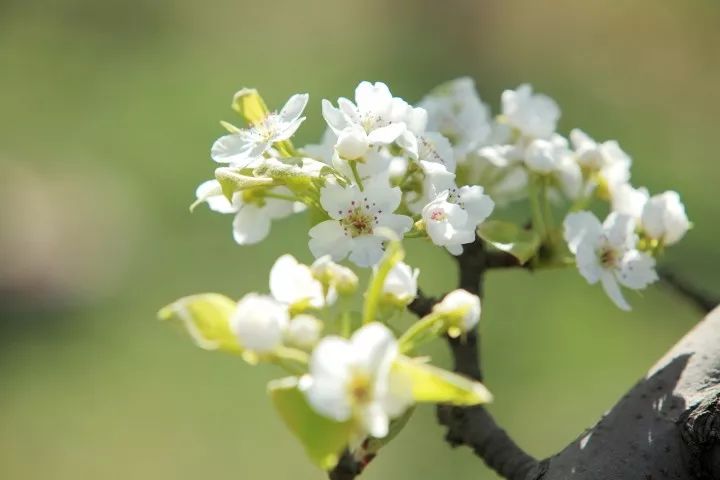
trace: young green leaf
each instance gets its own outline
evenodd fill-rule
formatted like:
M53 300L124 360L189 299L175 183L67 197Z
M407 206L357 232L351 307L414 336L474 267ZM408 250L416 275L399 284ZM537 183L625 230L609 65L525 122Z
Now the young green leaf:
M512 223L494 220L490 220L483 223L478 227L477 232L478 236L499 250L509 253L518 259L522 265L536 254L541 244L541 240L538 234L530 230L525 230Z
M343 450L347 446L352 428L351 422L337 422L322 416L317 413L309 406L304 395L298 388L298 377L289 377L284 379L273 381L268 385L269 394L275 407L286 425L301 442L312 462L324 470L330 470L336 465Z
M157 313L160 320L180 321L199 347L208 350L216 350L234 353L242 353L242 348L239 344L237 338L230 328L229 320L236 307L236 302L223 295L214 293L207 293L184 297L164 307Z
M393 365L394 372L406 378L411 386L412 396L416 402L445 403L456 405L473 405L492 402L492 395L484 385L457 374L404 356L400 356Z

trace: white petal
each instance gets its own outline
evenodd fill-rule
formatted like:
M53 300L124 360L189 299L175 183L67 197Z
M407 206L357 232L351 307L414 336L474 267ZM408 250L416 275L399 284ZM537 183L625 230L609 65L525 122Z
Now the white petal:
M382 215L378 220L378 226L387 227L394 231L398 236L402 236L412 228L413 223L412 218L404 215L391 214L387 215Z
M398 353L397 342L393 334L387 326L377 322L372 322L357 330L350 339L357 361L356 365L364 371L371 375L375 380L385 381L386 379L377 377L388 375L390 367Z
M617 277L619 282L624 286L633 289L643 289L652 283L658 280L658 276L655 270L655 259L647 254L636 250L632 250L623 257Z
M338 219L342 218L346 211L351 205L356 193L351 187L345 188L334 182L329 182L321 189L320 202L322 206L331 218Z
M209 180L202 183L196 190L196 196L199 201L205 201L211 210L221 213L235 213L238 208L231 204L223 194L220 184L217 180Z
M599 281L603 271L596 249L596 244L590 239L586 238L577 246L576 257L576 264L579 271L589 284L594 284Z
M647 202L649 197L647 189L643 188L634 188L628 183L624 183L616 186L612 191L612 206L613 210L619 213L631 216L636 220L640 219L644 207Z
M375 129L368 134L368 139L371 144L389 144L395 141L399 136L405 132L406 126L402 123L396 123Z
M325 120L332 131L337 134L349 125L346 118L340 110L336 108L327 100L323 98L322 103L322 113Z
M351 246L352 250L349 257L350 260L360 267L369 267L378 263L382 257L384 253L382 246L383 239L381 237L374 235L362 235L357 237L353 238Z
M626 250L634 248L637 241L637 237L634 232L635 228L635 221L632 217L615 212L611 212L603 223L603 228L609 244L617 248Z
M362 423L363 429L369 433L372 437L379 438L384 438L389 433L389 418L382 405L376 402L373 402L360 412L360 422Z
M306 117L300 117L286 124L284 124L282 130L272 137L272 142L282 141L286 140L293 136L297 130L304 121Z
M362 112L375 112L381 115L389 115L392 107L392 95L387 86L381 82L377 82L374 84L363 80L356 88L355 93L355 100L359 110Z
M311 238L309 241L309 247L314 256L318 258L326 255L330 255L334 261L339 261L346 257L353 245L352 239L346 236L341 225L335 220L327 220L316 225L310 229L309 234Z
M306 92L305 94L296 94L290 97L279 113L280 118L286 122L290 122L299 118L308 103L309 96Z
M250 141L245 133L241 132L223 136L214 142L211 148L211 156L213 160L219 163L229 163L233 165L242 167L251 161L255 155L252 155L256 145Z
M283 332L288 322L288 314L286 308L268 296L251 293L246 295L239 301L236 309L230 321L232 330L236 334L241 345L246 348L258 352L265 352L270 351L281 344Z
M445 245L445 247L450 254L456 256L458 256L462 254L463 250L462 244L457 243L459 244L453 244Z
M620 289L619 283L612 272L605 270L600 277L603 288L606 293L615 304L621 309L625 311L630 311L631 307L624 298Z
M485 194L482 187L475 185L473 186L464 186L459 189L459 201L468 214L468 222L473 226L480 224L492 213L495 205L491 198Z
M303 301L309 301L312 306L321 307L324 305L324 297L322 285L313 276L309 267L299 263L292 255L286 254L277 259L270 272L270 290L274 298L279 301L286 304L292 304Z
M233 222L233 233L235 241L241 245L248 245L257 243L266 238L270 230L270 220L268 216L263 213L262 209L254 205L244 204L240 206Z
M569 249L572 253L576 253L578 246L584 238L588 237L595 238L599 237L602 232L602 226L596 216L590 212L583 211L568 214L563 222L564 230L564 237L568 245Z

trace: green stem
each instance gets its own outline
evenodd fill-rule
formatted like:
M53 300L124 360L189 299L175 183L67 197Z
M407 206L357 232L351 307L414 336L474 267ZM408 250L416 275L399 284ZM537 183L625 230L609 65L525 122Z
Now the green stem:
M539 177L531 178L529 186L529 198L531 210L533 227L540 237L542 242L544 242L547 236L547 229L545 224L543 208L540 199L540 189L538 189Z
M351 169L352 172L355 180L361 192L364 191L364 187L362 181L362 180L359 174L357 165L357 161L349 161Z
M387 250L384 257L379 264L371 280L366 293L363 309L363 324L367 324L373 322L376 318L379 304L383 291L384 284L387 276L396 263L402 260L404 254L399 241L390 241L387 246Z
M433 328L437 322L443 320L440 316L434 313L430 313L412 325L398 340L399 350L401 354L407 353L417 347L417 340Z
M298 375L306 373L309 360L309 356L306 352L293 348L283 346L279 346L273 353L273 359L274 363L288 371L290 374Z

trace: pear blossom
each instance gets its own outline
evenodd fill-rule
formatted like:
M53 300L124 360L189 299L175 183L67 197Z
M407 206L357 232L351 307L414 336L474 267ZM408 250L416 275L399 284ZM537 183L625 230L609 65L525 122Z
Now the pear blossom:
M681 201L678 193L673 191L668 191L661 194L650 197L643 209L641 219L641 223L643 231L648 237L660 241L663 245L668 246L676 243L683 237L690 227L690 223L686 214L684 206Z
M419 106L427 110L427 130L440 133L447 138L453 146L459 158L463 159L466 154L484 144L491 133L489 108L482 102L476 90L474 80L468 77L462 77L439 86L421 100Z
M649 194L647 189L643 187L637 188L628 183L621 183L612 192L611 204L612 210L618 213L631 216L636 222L640 222L643 210L649 198Z
M416 268L414 269L403 262L397 262L389 272L383 284L383 293L394 302L403 305L410 303L417 295L418 286L417 281L420 271Z
M584 169L597 174L611 192L617 187L628 182L630 178L630 167L632 162L630 156L621 149L617 141L611 140L599 143L579 129L573 129L570 133L570 139L578 162Z
M233 236L236 242L241 245L249 245L258 243L266 238L270 230L271 220L284 218L292 214L303 210L305 206L300 203L266 196L258 188L234 193L232 203L223 195L219 182L215 180L209 180L201 184L196 191L198 202L206 202L212 210L220 213L235 214L233 222ZM290 191L284 187L273 187L266 192L286 195L291 195Z
M564 222L564 235L570 250L576 257L577 267L581 274L590 284L601 283L606 293L617 306L624 310L630 310L630 306L623 296L620 286L635 290L642 289L659 279L655 271L655 260L649 255L636 249L637 239L634 218L613 211L602 225L595 215L589 212L569 213Z
M534 138L548 138L554 133L560 116L560 110L555 101L546 95L533 93L532 85L522 84L515 90L505 90L501 97L503 119L509 125L515 128L524 136Z
M448 333L452 336L459 336L459 334L466 333L472 330L478 324L481 313L481 303L479 297L463 289L457 289L447 294L442 301L437 304L433 307L433 313L447 317L449 325Z
M285 340L289 345L303 349L310 349L319 341L323 325L321 321L311 315L305 314L300 314L293 317L289 322L285 331Z
M407 129L405 122L393 122L393 97L385 83L378 82L374 84L364 81L358 85L355 91L355 103L345 98L338 99L338 108L334 107L329 101L324 99L322 103L322 109L323 115L328 125L340 139L345 139L340 151L356 158L360 157L365 152L360 152L362 146L379 145L388 145L394 143Z
M335 336L328 336L322 339L312 352L309 365L309 376L303 378L300 386L312 408L322 415L339 422L353 421L357 428L356 441L368 435L383 439L389 432L390 420L401 415L412 402L410 390L402 388L402 382L393 382L391 368L398 355L398 344L391 331L381 323L370 323L357 330L349 340Z
M309 98L309 94L295 94L288 100L279 113L269 113L265 119L245 129L240 129L236 132L221 137L214 143L211 149L211 156L215 162L232 164L232 166L245 167L254 159L260 157L271 148L274 143L287 140L294 134L305 119L302 115Z
M332 261L331 255L324 255L315 260L310 267L313 277L321 282L328 291L328 299L337 294L344 295L350 295L356 291L358 283L358 277L350 268L340 265Z
M331 180L321 189L320 202L330 219L315 225L309 232L310 236L309 247L315 258L329 254L335 262L348 256L351 261L362 267L368 267L377 263L382 258L384 237L376 234L375 230L379 227L386 227L401 237L412 227L412 218L392 213L399 207L402 193L398 187L390 187L384 178L375 178L366 182L362 191L358 185L343 187Z
M476 185L450 189L439 193L436 197L423 208L422 215L428 235L436 245L443 246L453 255L458 255L462 253L462 244L470 243L475 240L475 233L477 226L489 216L494 208L494 203L490 197L485 195L482 187Z
M306 304L311 307L318 308L325 306L326 302L322 283L314 277L310 267L299 263L291 254L285 254L277 259L270 272L270 291L274 298L280 302L291 306ZM327 304L333 303L334 298L328 297Z
M269 296L249 293L239 301L237 307L230 320L231 329L238 338L239 343L246 349L258 353L266 353L270 352L282 344L284 332L289 320L287 307Z
M420 214L424 206L437 196L439 192L455 188L455 174L449 171L443 164L424 160L420 160L417 164L419 167L419 173L421 176L420 187L419 191L415 190L406 192L406 204L408 208L413 214Z

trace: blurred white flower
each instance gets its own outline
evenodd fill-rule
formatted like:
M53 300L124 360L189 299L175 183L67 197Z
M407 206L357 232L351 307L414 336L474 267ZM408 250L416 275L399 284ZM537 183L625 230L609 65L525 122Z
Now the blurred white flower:
M420 271L416 268L414 269L403 262L399 262L393 266L388 274L383 285L383 292L392 299L392 301L401 305L407 304L414 300L417 295L418 286L417 281Z
M454 338L473 329L478 324L481 313L481 303L479 297L462 289L457 289L447 294L442 301L437 304L433 307L433 312L441 315L447 319L449 325L448 334Z
M328 290L327 298L332 298L338 293L342 295L350 295L356 291L358 283L358 277L351 269L333 262L331 255L324 255L317 259L313 263L310 268L314 277L326 286Z
M544 94L534 94L532 87L528 84L522 84L515 90L505 90L501 97L503 119L511 126L519 130L523 136L535 138L548 138L554 133L560 116L560 109L554 100Z
M581 274L591 285L600 281L606 293L617 306L624 310L630 310L630 306L622 295L620 285L636 290L644 288L658 279L655 269L655 261L651 256L636 249L638 237L634 232L636 223L632 217L614 212L609 215L603 224L590 212L569 213L564 222L564 234L570 250L576 257L576 264Z
M379 227L389 228L401 237L412 227L412 218L392 213L399 207L402 192L396 187L390 187L384 178L367 180L362 191L356 184L346 187L330 182L322 188L320 202L331 218L314 226L310 231L309 247L316 258L329 254L335 262L349 256L350 260L362 267L368 267L377 263L382 258L384 237L377 235L374 231Z
M422 99L418 105L428 111L427 130L438 132L447 138L453 146L457 155L461 160L469 152L485 144L491 132L489 108L483 103L477 93L473 79L466 77L462 77L439 86Z
M289 345L303 349L309 350L318 342L323 326L322 322L313 316L305 314L301 314L293 317L290 321L286 329L285 334L286 341Z
M677 243L686 233L690 227L690 223L686 214L684 205L681 201L678 193L673 191L668 191L661 194L655 195L648 200L643 209L641 219L642 228L644 232L648 237L660 241L663 245L668 246Z
M357 330L349 340L340 337L330 336L323 338L312 352L309 368L309 377L305 377L301 383L301 387L313 409L322 415L340 422L353 420L359 430L359 438L368 435L378 438L384 438L388 433L390 420L402 414L412 402L411 392L399 391L391 380L391 366L398 356L397 343L391 331L380 323L370 323Z
M615 188L627 182L630 178L631 158L620 147L617 141L611 140L599 143L579 129L573 129L570 134L570 138L578 163L584 168L599 175L601 180L605 182L609 191L613 192Z
M643 210L649 198L649 193L645 187L635 188L630 183L623 183L616 186L612 192L611 204L612 210L618 213L628 215L640 223Z
M285 254L277 259L270 272L270 292L276 300L290 306L306 304L311 307L318 308L325 306L326 302L322 283L314 278L310 267L299 263L291 254ZM329 299L330 304L335 299Z
M266 353L270 352L282 344L284 332L289 320L286 306L278 302L270 296L253 293L249 293L239 301L237 307L230 320L231 328L243 348L258 353Z
M295 94L288 100L279 113L271 113L263 120L249 127L219 138L213 145L211 149L211 157L218 163L228 163L234 166L243 167L248 165L252 160L262 156L274 143L287 140L294 134L305 119L302 115L309 98L308 94Z

